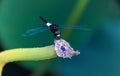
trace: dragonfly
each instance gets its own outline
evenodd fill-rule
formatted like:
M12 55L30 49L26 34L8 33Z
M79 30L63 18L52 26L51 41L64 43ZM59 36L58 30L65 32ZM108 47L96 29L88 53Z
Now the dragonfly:
M25 36L31 36L36 34L40 32L42 32L46 30L49 30L50 28L50 30L54 35L55 38L60 38L61 37L61 33L59 29L59 28L68 29L72 29L85 30L91 30L88 28L84 28L79 26L67 25L60 25L54 24L49 22L41 16L38 17L44 22L46 26L41 27L37 27L29 30L24 33L23 36L27 37Z

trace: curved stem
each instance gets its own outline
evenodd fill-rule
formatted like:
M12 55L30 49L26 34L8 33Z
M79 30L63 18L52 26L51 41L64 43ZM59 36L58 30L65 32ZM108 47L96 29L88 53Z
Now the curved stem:
M2 70L5 64L6 63L0 63L0 76L2 76Z
M3 74L1 73L3 68L6 63L16 61L29 61L27 60L31 61L35 61L40 60L50 59L56 57L57 57L56 53L53 48L53 45L49 46L38 48L40 47L34 48L22 48L7 50L0 53L0 76Z

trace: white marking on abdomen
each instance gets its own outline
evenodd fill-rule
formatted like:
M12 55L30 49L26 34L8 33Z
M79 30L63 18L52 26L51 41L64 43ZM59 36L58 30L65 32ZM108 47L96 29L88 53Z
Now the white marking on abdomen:
M48 27L52 25L51 23L47 22L46 24Z

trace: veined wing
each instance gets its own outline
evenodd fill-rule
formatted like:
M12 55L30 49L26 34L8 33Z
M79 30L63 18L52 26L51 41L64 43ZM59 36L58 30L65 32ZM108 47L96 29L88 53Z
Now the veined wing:
M31 36L38 33L49 29L48 27L36 27L38 28L34 28L27 31L22 35L24 36Z
M74 25L76 26L72 25L61 25L58 27L65 29L73 29L82 30L91 31L91 29L90 28L86 28L81 26Z

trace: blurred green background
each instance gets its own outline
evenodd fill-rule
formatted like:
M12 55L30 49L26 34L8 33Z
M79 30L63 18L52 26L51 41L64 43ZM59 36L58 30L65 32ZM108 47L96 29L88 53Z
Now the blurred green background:
M67 76L65 75L72 76L120 76L120 22L120 0L0 0L0 41L1 51L5 50L6 49L18 48L29 47L41 47L53 44L53 37L52 33L48 30L29 37L23 37L22 34L29 30L29 29L46 25L39 19L39 15L44 17L49 21L56 24L72 25L85 27L91 29L91 31L80 30L68 29L63 29L61 30L62 34L62 38L63 38L68 41L71 45L73 47L81 52L81 54L77 56L75 56L71 59L68 59L56 58L44 61L37 61L35 62L29 61L10 63L6 65L4 69L3 76Z

